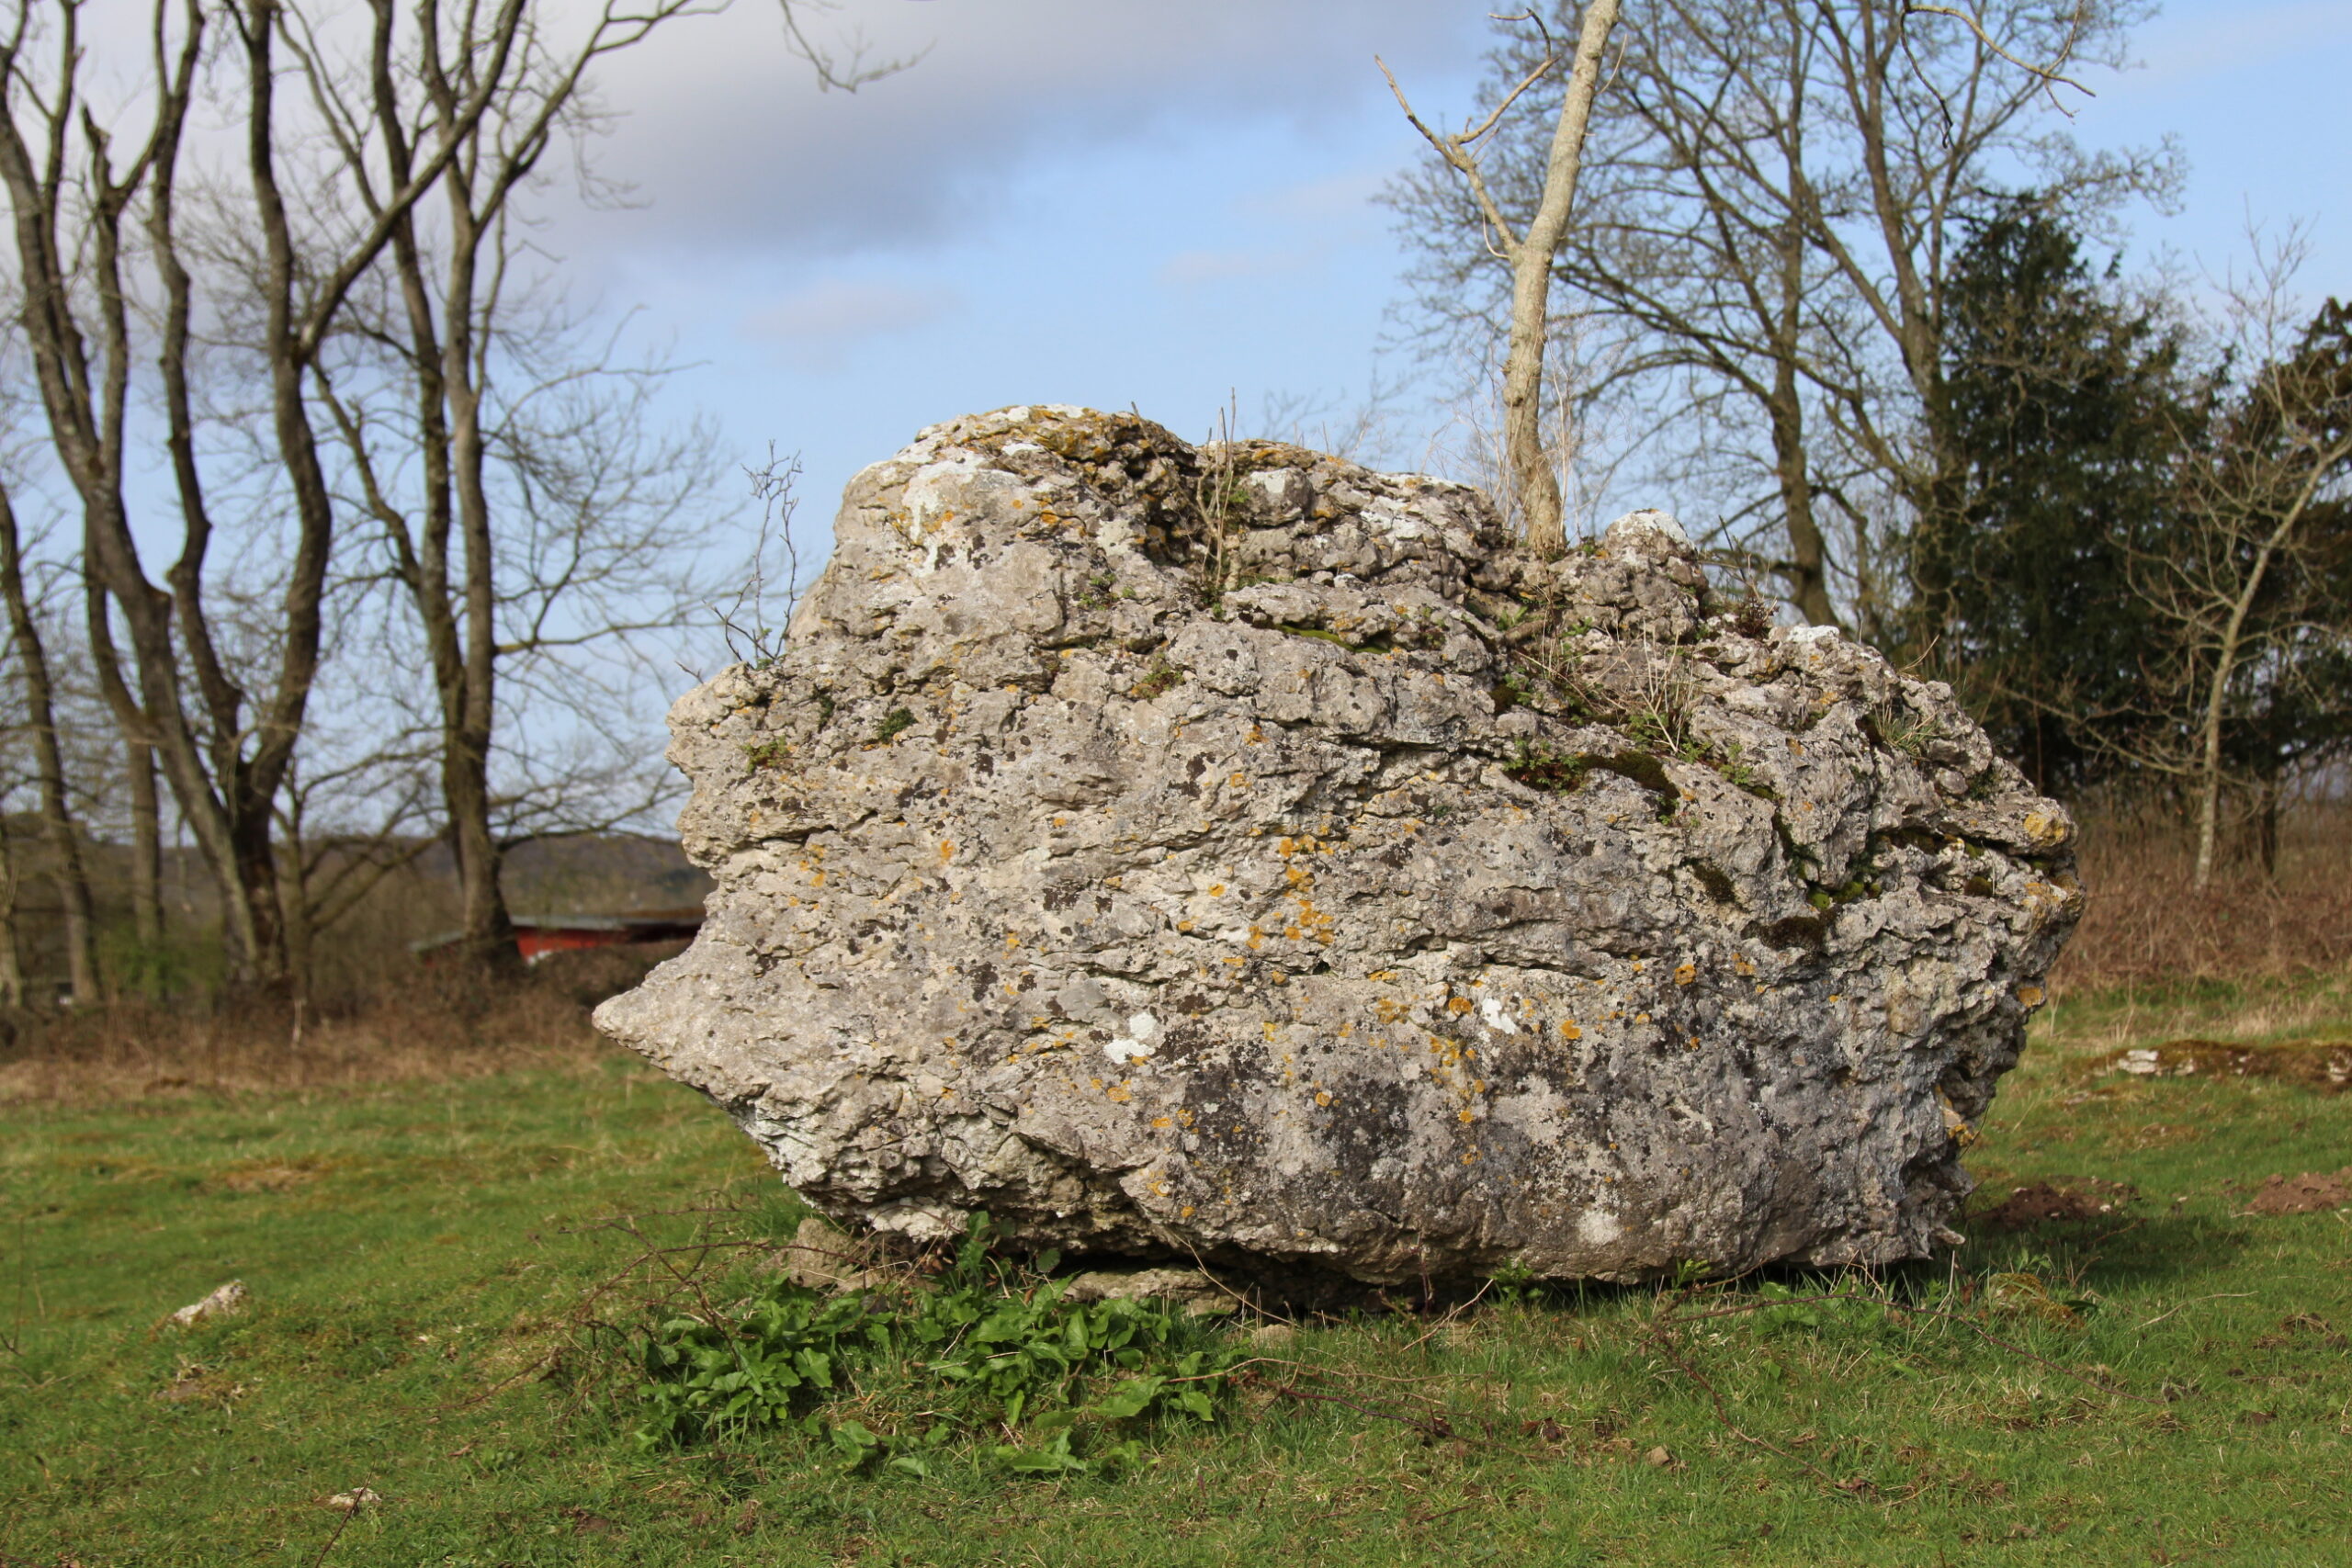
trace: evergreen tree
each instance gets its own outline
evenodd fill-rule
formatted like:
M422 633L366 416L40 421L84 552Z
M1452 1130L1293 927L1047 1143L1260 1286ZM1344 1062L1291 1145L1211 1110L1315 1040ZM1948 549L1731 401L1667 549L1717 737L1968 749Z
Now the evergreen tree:
M1937 585L1916 600L1921 617L1914 634L1929 667L1952 683L2000 745L2041 786L2072 794L2101 779L2128 747L2127 728L2146 722L2142 660L2152 627L2127 574L2131 551L2153 545L2170 525L2176 458L2207 420L2212 388L2184 367L2182 334L2152 310L2121 298L2113 266L2095 276L2075 233L2029 196L2014 197L1972 225L1947 291L1944 439L1963 459L1951 507L1919 519L1911 540L1913 581Z

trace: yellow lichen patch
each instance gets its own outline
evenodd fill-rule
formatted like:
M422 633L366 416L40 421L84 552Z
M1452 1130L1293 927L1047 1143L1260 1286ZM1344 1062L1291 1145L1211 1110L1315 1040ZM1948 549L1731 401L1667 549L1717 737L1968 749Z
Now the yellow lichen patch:
M1754 965L1746 956L1735 956L1734 964L1735 973L1742 976L1752 976L1757 972Z
M1188 919L1176 921L1176 929L1181 932L1191 932L1194 928L1194 922Z
M2035 844L2052 847L2064 843L2072 835L2072 822L2062 814L2031 811L2026 815L2023 825L2027 835Z
M1563 1039L1572 1041L1581 1039L1582 1030L1572 1019L1560 1021L1558 1027L1559 1032Z
M2038 1009L2046 1002L2046 992L2039 986L2029 985L2018 987L2016 993L2018 1000L2028 1009Z
M1447 1005L1448 1010L1456 1014L1466 1014L1472 1010L1474 1005L1469 998L1457 996L1449 999Z
M1679 965L1674 972L1674 980L1677 985L1686 987L1694 983L1697 976L1697 970L1694 964L1687 962Z
M1965 1149L1981 1141L1981 1134L1967 1120L1959 1114L1940 1089L1938 1095L1944 1127L1948 1134L1960 1147Z
M1332 1097L1327 1089L1326 1091L1318 1091L1315 1097L1315 1101L1317 1106L1329 1106L1331 1102Z
M1247 783L1246 775L1240 772L1236 772L1230 774L1227 782L1229 786L1235 788L1245 787Z
M1114 1103L1126 1103L1132 1099L1132 1092L1128 1087L1124 1084L1111 1088L1105 1097Z
M943 864L950 863L955 855L956 846L952 841L943 841L939 846L939 860Z
M1212 897L1222 897L1226 890L1226 886L1221 883L1211 885L1209 892Z

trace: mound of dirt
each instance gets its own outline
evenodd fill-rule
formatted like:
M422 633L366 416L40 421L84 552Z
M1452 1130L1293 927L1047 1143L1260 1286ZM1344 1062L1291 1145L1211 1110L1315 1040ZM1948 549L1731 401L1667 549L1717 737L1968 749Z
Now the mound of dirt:
M2140 1198L2137 1190L2129 1184L2087 1178L2060 1178L2017 1186L2005 1200L1981 1214L1981 1220L2003 1231L2027 1230L2052 1224L2093 1221L2115 1216Z
M2100 1059L2099 1071L2145 1077L2261 1077L2287 1081L2324 1093L2340 1092L2352 1085L2352 1041L2318 1042L2255 1046L2197 1039L2179 1039L2157 1046L2123 1049Z
M2274 1216L2326 1212L2352 1204L2352 1166L2334 1174L2309 1173L2294 1176L2275 1175L2267 1179L2247 1205L2253 1213Z

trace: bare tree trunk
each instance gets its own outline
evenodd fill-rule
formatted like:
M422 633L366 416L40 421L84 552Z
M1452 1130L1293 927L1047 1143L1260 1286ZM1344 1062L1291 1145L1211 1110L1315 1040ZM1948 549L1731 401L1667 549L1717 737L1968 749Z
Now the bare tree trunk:
M1619 0L1589 0L1580 39L1550 151L1542 198L1522 239L1512 251L1513 291L1510 340L1505 366L1503 404L1507 458L1527 523L1529 545L1541 555L1553 556L1566 550L1563 497L1543 438L1542 371L1549 328L1549 292L1553 267L1569 221L1586 134L1598 89L1601 57L1619 14Z
M443 753L445 793L460 874L466 944L473 961L500 968L519 963L519 952L502 884L503 852L492 830L489 762L496 710L497 615L495 540L484 468L487 455L475 333L478 312L474 274L485 226L473 209L473 195L460 167L447 178L454 238L444 380L453 415L451 461L463 555L463 689Z
M283 814L283 861L275 876L281 902L279 919L286 934L289 998L297 1009L295 1027L299 1034L302 1010L307 1007L311 986L312 910L308 885L309 850L304 831L300 791L289 790L290 801Z
M0 819L0 1009L16 1010L25 1006L25 977L20 934L19 886L11 838L4 819Z
M2266 777L2259 787L2254 829L2256 856L2266 879L2276 879L2278 853L2282 787L2279 776L2274 773Z
M2247 618L2260 592L2269 565L2301 520L2325 469L2315 462L2311 478L2267 537L2259 545L2219 638L2211 681L2200 725L2200 756L2198 784L2199 807L2194 885L2200 892L2209 886L2214 863L2222 780L2222 742L2229 684L2234 675Z
M1779 359L1770 410L1775 468L1790 547L1789 562L1783 573L1788 584L1789 597L1812 626L1835 625L1837 618L1829 597L1826 546L1817 520L1793 356Z
M25 584L18 527L6 486L0 486L0 595L5 597L25 696L27 721L31 733L40 795L43 829L53 862L51 874L61 897L69 977L75 1003L88 1006L99 998L99 982L93 904L77 829L74 821L57 728L49 665Z
M160 954L164 938L164 916L161 886L162 865L160 804L153 747L134 739L127 743L132 834L130 884L133 931L144 961L151 968Z
M1505 464L1532 549L1550 557L1566 550L1563 499L1543 432L1543 369L1550 327L1549 297L1552 271L1567 231L1586 135L1599 85L1600 59L1619 15L1620 0L1588 0L1580 37L1551 144L1538 205L1523 233L1516 233L1488 188L1475 145L1497 125L1505 110L1557 61L1550 57L1502 100L1482 127L1442 137L1415 115L1392 73L1388 81L1409 121L1464 181L1476 201L1489 241L1512 268L1512 297L1502 388Z

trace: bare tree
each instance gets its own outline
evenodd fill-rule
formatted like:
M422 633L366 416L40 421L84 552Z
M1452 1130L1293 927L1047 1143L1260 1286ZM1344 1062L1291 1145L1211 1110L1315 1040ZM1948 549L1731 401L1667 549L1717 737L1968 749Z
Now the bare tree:
M2234 400L2186 447L2176 521L2132 550L2130 576L2160 636L2148 659L2145 694L2154 722L2138 728L2131 761L2187 785L2195 806L2195 885L2207 886L2216 867L2223 795L2233 777L2251 772L2275 813L2278 770L2299 750L2346 743L2346 680L2352 665L2352 310L2334 300L2301 326L2285 288L2292 259L2270 255L2249 284L2232 286L2229 305L2238 356L2256 367Z
M1573 306L1622 341L1598 383L1637 382L1661 412L1649 470L1720 497L1724 533L1740 560L1778 577L1790 602L1815 623L1901 597L1902 586L1881 581L1888 504L1908 513L1948 502L1955 464L1940 440L1943 286L1957 226L2005 162L2030 174L2048 200L2085 210L2165 185L2171 164L2165 155L2087 156L2064 134L2052 97L2060 71L2085 62L2116 63L2139 0L1999 0L1977 13L1920 17L1902 0L1663 0L1629 16L1592 117L1581 218L1566 235L1556 270ZM1442 338L1482 332L1504 270L1482 241L1490 220L1435 166L1391 192L1425 258L1417 275L1422 304ZM1545 150L1505 125L1486 164L1499 203L1524 208L1545 176ZM1516 38L1497 55L1498 80L1521 80L1534 50Z
M311 97L332 135L359 209L346 229L390 219L390 271L345 323L338 358L311 366L311 391L331 412L361 507L379 531L424 637L441 716L441 785L471 956L489 961L513 955L513 931L500 885L491 772L501 654L516 651L502 635L504 541L496 492L498 374L514 367L529 279L514 276L529 254L516 241L512 207L549 151L585 133L594 118L583 96L591 66L673 20L707 10L695 0L661 0L643 7L609 3L572 30L531 8L508 20L426 6L409 48L397 58L380 47L357 59L338 59L332 40L306 30L296 47ZM386 197L404 187L438 128L476 99L489 106L467 129L423 208L389 211ZM403 494L401 468L413 462L413 496ZM390 176L380 186L370 172L380 158Z
M1480 243L1510 270L1510 300L1502 382L1504 443L1516 509L1523 515L1530 546L1542 555L1556 555L1566 548L1563 498L1544 437L1544 372L1553 318L1549 302L1553 270L1569 226L1603 55L1618 18L1620 0L1588 0L1532 208L1521 226L1515 225L1489 184L1478 144L1495 132L1513 105L1559 62L1548 30L1532 11L1505 20L1535 22L1544 56L1504 94L1486 119L1453 134L1437 133L1413 111L1396 78L1382 65L1401 109L1455 177L1476 210Z
M375 219L380 197L367 174L378 147L398 180L458 107L485 94L491 107L465 134L428 202L394 219L388 269L348 311L336 355L311 367L314 393L334 417L354 507L369 519L423 637L439 716L441 790L461 892L465 951L478 961L512 961L515 946L500 876L504 851L517 837L601 827L615 803L641 811L644 747L631 735L622 756L585 766L576 746L556 768L537 767L510 709L518 696L578 738L605 718L582 660L626 655L639 635L681 625L708 595L691 575L698 508L716 469L707 429L660 430L652 405L665 366L630 362L548 282L547 259L534 248L523 199L545 184L549 152L563 149L591 198L606 195L592 174L587 144L608 125L589 94L590 68L670 21L707 12L700 0L659 0L643 6L613 4L567 29L545 14L525 12L507 49L492 50L476 14L424 9L407 57L338 62L323 39L306 38L300 51L306 81L364 208L353 228ZM900 66L837 66L802 33L787 3L789 39L825 85L853 89Z
M455 106L413 167L382 174L379 217L330 256L304 258L280 174L287 143L297 137L279 105L280 44L289 26L286 0L244 0L216 14L196 0L155 0L142 117L119 129L87 89L95 66L83 34L84 0L16 0L0 34L0 170L12 209L26 332L54 452L82 504L85 569L121 615L131 646L126 669L107 614L92 617L89 634L102 687L127 735L153 747L220 888L234 979L282 985L288 971L271 834L273 804L294 753L319 666L322 604L337 520L304 389L307 375L350 288L376 263L401 217L438 179L490 103L485 90ZM264 265L242 283L264 325L257 351L277 491L291 519L290 550L280 579L268 690L256 699L235 676L219 637L206 581L216 532L192 383L198 286L180 226L187 144L199 92L213 81L243 130L237 211L257 239ZM140 361L151 352L180 521L179 554L158 584L145 564L125 479ZM389 53L399 27L390 0L373 0L369 27L379 52ZM524 0L502 0L492 51L509 50Z
M79 1005L94 1004L100 996L95 914L80 831L72 810L51 664L40 630L35 600L27 586L23 542L8 484L0 479L0 598L6 601L13 660L22 691L23 715L36 764L42 827L63 914L64 944L73 998Z
M100 73L114 87L129 61L96 58L84 25L87 0L0 0L0 183L10 207L25 332L54 457L80 502L83 569L95 588L86 629L97 682L130 748L135 838L158 843L161 814L139 806L145 759L158 763L218 885L235 981L283 986L290 974L276 831L322 661L330 579L348 543L335 471L351 447L327 395L356 290L383 288L400 308L382 344L407 357L425 505L410 520L407 582L426 632L444 720L443 792L468 890L469 926L494 942L503 930L488 773L503 615L492 468L519 423L492 386L511 285L510 206L548 152L594 121L584 96L590 67L670 20L716 9L724 0L606 6L568 31L552 7L514 0L447 9L436 0L367 0L359 11L334 12L309 0L153 0L140 92L92 94ZM160 530L138 519L126 456L147 443L168 453L177 554L158 576L144 557ZM890 68L836 70L811 48L786 7L787 34L831 85L852 86ZM238 595L264 576L271 605L261 615Z

